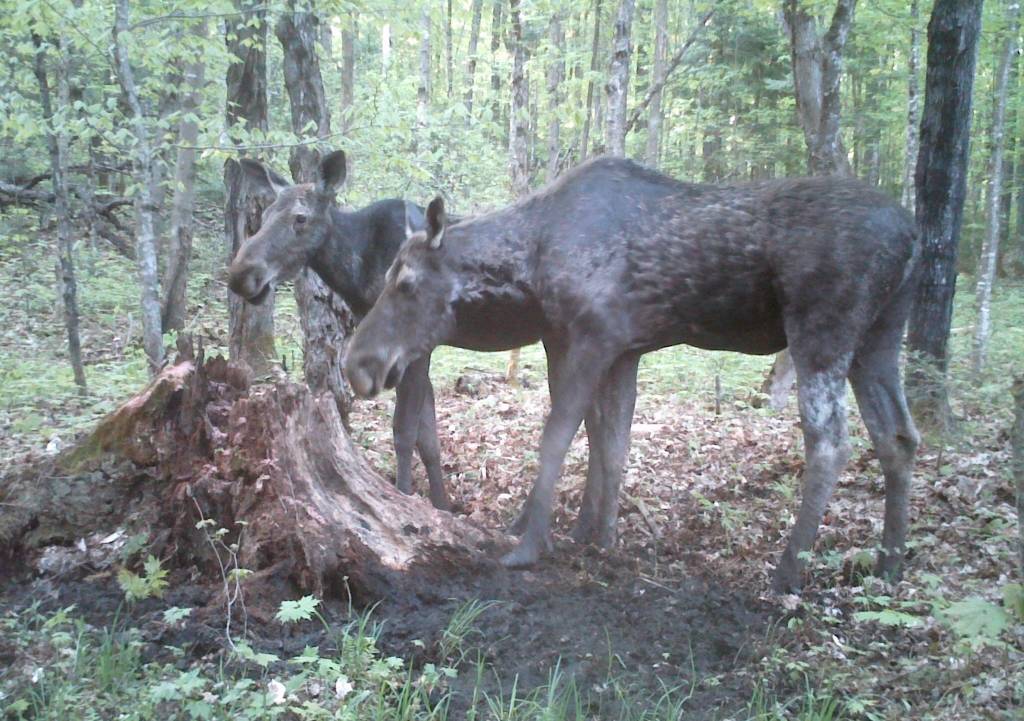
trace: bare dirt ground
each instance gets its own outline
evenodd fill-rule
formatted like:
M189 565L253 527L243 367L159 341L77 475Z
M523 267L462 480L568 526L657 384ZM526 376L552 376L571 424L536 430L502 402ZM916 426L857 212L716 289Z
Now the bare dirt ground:
M803 684L824 685L865 706L877 718L1015 718L1021 701L1024 640L1019 629L996 645L965 646L942 620L936 595L955 600L971 593L998 600L999 588L1012 572L1012 487L1000 470L1007 460L1006 436L983 424L972 427L971 452L927 446L922 450L913 496L913 540L907 580L893 588L863 581L858 561L880 538L883 480L858 420L852 415L853 456L822 527L803 598L769 596L768 576L796 511L803 457L795 410L772 414L728 398L718 414L712 405L663 393L641 392L622 497L619 546L610 552L575 546L566 536L575 518L587 465L585 439L578 437L567 459L556 511L557 549L533 570L512 572L493 566L436 579L436 587L412 597L387 597L375 610L384 651L420 663L437 661L438 643L456 611L472 600L496 602L481 613L465 641L463 661L481 659L494 669L482 682L486 691L548 684L556 665L590 700L595 718L613 718L622 694L653 698L669 687L693 691L686 708L696 719L728 718L740 713L756 688L798 694ZM494 374L478 373L438 386L438 414L446 474L456 510L484 527L504 527L514 518L536 471L536 449L547 402L540 371L527 369L523 388L510 387ZM222 651L224 612L204 579L176 577L165 599L145 601L135 611L155 658L167 644L187 647L195 659ZM91 576L84 569L65 578L19 579L0 590L0 606L19 607L35 601L53 609L73 604L97 625L110 622L124 596L109 572ZM372 466L391 474L390 407L388 397L357 405L350 423ZM325 640L320 628L271 624L273 608L247 598L249 628L262 648L288 653ZM860 619L856 614L888 605L914 616L914 623L886 624ZM204 607L182 630L160 623L160 610L170 606ZM456 711L476 679L464 672L457 681ZM328 620L341 623L349 611L341 603L327 607ZM928 710L907 717L908 708Z

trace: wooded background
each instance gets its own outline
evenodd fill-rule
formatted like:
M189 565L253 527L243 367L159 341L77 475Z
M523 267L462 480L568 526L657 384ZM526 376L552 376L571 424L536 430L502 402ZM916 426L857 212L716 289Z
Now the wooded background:
M197 273L216 279L239 245L259 224L259 201L248 196L231 158L257 157L306 180L324 148L345 148L352 164L342 201L355 207L383 197L401 196L423 203L440 192L458 214L471 214L510 202L587 158L601 153L626 154L683 180L726 183L810 173L850 173L912 205L927 50L926 27L933 3L916 0L724 0L719 2L455 0L433 3L223 0L211 3L45 0L0 4L0 44L8 60L0 84L0 229L10 238L40 228L38 245L3 247L45 274L47 256L55 260L70 364L80 388L88 383L85 365L98 352L81 341L77 284L90 283L103 256L128 258L136 266L138 289L128 345L141 340L150 369L159 368L170 340L161 334L196 327L199 309L210 301L211 289L188 284ZM975 368L985 366L994 279L1024 275L1024 96L1019 65L1019 3L995 0L984 6L978 47L963 233L946 260L971 277L976 289ZM333 347L351 326L350 312L310 273L294 283L307 378L313 388L345 395ZM273 301L257 309L228 296L231 353L260 371L283 354L274 330ZM196 232L195 217L205 209L224 213L223 232ZM966 17L981 4L945 3ZM940 357L946 352L919 339L916 347ZM81 248L89 248L88 268L82 269Z

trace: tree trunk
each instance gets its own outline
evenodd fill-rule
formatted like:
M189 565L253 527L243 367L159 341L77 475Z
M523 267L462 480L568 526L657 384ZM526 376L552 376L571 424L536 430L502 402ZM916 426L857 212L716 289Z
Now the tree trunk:
M454 70L453 51L452 0L447 0L446 6L445 23L445 57L446 69L447 97L450 101L453 95L454 80L453 79Z
M601 10L601 0L594 0L594 23L592 39L590 71L587 86L585 118L582 132L581 151L581 161L586 159L590 151L590 145L591 125L595 99L594 95L595 79L599 66L599 49Z
M1011 454L1012 474L1015 482L1016 494L1016 508L1018 521L1019 565L1019 577L1024 580L1024 374L1015 379L1012 390L1015 411L1014 416L1014 423L1011 433Z
M856 0L837 0L831 23L824 36L819 38L816 19L813 14L801 6L799 0L785 0L784 17L789 30L795 94L799 118L808 150L808 165L811 173L817 175L838 174L849 175L850 168L839 132L840 126L842 55L849 30L852 24Z
M340 124L342 132L347 135L351 127L354 110L355 64L355 46L356 42L355 23L355 15L350 11L347 15L347 21L341 30L342 52L341 93Z
M492 121L498 128L503 125L501 117L501 75L498 63L497 54L502 42L502 19L504 0L494 0L491 27L491 75L490 79L492 111Z
M140 278L143 343L151 374L155 374L162 366L164 358L161 328L161 318L155 232L159 207L156 202L157 190L156 158L151 141L148 123L143 111L128 53L126 34L129 30L129 12L128 0L117 0L115 7L115 24L113 29L115 68L117 77L131 114L131 122L135 143L133 159L135 181L138 185L135 195L135 205L137 224L137 254Z
M472 116L477 58L482 12L483 0L473 0L471 26L469 41L466 71L464 101L466 107L467 123L471 120Z
M631 33L633 16L635 8L635 0L621 0L615 24L613 52L606 92L608 100L606 122L606 141L607 151L613 156L625 157L626 120L631 52Z
M328 391L334 395L341 417L346 419L352 396L342 373L342 359L345 342L354 325L352 313L343 300L331 291L315 273L307 269L296 277L294 288L303 334L304 372L307 384L316 395ZM316 137L323 139L330 135L330 119L316 50L317 20L311 5L301 0L290 0L286 11L280 15L275 31L283 50L283 69L285 85L289 96L293 131L301 137L310 126L315 127ZM292 148L289 163L293 179L298 183L313 182L322 155L317 147L307 144Z
M428 4L423 4L420 17L421 33L419 53L419 82L417 88L417 146L421 145L425 139L422 137L427 125L429 110L431 78L431 47L430 42L431 20Z
M228 130L240 125L251 133L265 133L268 128L266 62L267 27L264 6L257 0L236 0L236 7L241 14L225 17L225 42L229 53L234 59L226 69L225 124ZM243 362L259 375L267 373L276 355L274 341L274 289L261 305L252 305L232 293L228 293L229 323L229 346L232 361ZM246 238L260 228L263 207L259 199L247 192L241 168L230 160L224 166L225 200L225 240L227 260L229 264Z
M652 85L647 92L651 93L645 153L645 163L652 167L658 167L660 160L660 149L663 118L662 102L663 88L665 83L668 39L668 0L655 0L653 19L655 34Z
M554 13L549 24L549 40L551 44L552 59L548 68L547 79L548 105L549 118L547 138L547 181L551 182L558 176L560 165L560 120L561 106L564 101L561 87L565 73L564 51L565 47L565 36L559 14Z
M162 328L164 332L184 329L187 307L187 284L193 237L193 217L196 151L194 147L198 140L198 123L196 117L201 101L205 67L202 57L197 55L184 69L186 89L181 97L177 158L171 215L170 230L163 285L165 294L162 309ZM192 30L200 40L206 40L206 22L198 22Z
M511 83L511 101L509 139L509 164L512 194L518 199L529 193L528 141L528 109L529 89L525 76L526 53L520 14L520 0L510 0L511 53L513 57L513 65Z
M1016 51L1020 6L1018 2L1011 2L1007 8L1008 29L1002 44L996 77L995 106L991 132L991 144L992 154L989 169L988 221L977 276L975 294L975 309L977 314L972 351L972 367L975 374L980 375L986 363L991 330L991 298L996 276L1001 231L1003 187L1006 111L1011 64Z
M70 200L67 178L68 162L68 140L61 121L56 118L51 97L45 61L46 55L41 38L35 37L36 50L34 58L34 70L38 83L51 165L51 179L53 190L58 239L58 275L68 346L68 352L75 382L81 392L86 391L86 379L81 354L81 346L79 332L79 311L77 301L77 285L74 263ZM64 38L58 38L56 48L58 55L55 65L58 110L62 113L70 112L71 107L69 93L67 51Z
M919 86L918 77L920 61L919 0L910 0L910 14L911 20L910 47L908 53L907 80L907 113L906 144L902 200L903 205L913 212L915 199L914 184L914 171L917 161L918 151L920 115L919 102Z
M510 0L510 52L513 57L513 64L511 82L511 96L509 138L509 162L511 190L516 199L524 197L529 193L529 162L528 151L529 129L529 86L525 74L526 50L520 11L520 0ZM516 349L511 351L506 369L506 381L514 384L518 382L518 372L520 351Z
M928 28L927 69L918 162L916 170L916 217L922 245L918 285L909 321L907 344L914 357L906 379L907 395L919 423L946 431L951 423L946 376L948 361L947 349L957 271L956 264L966 186L972 97L982 0L936 0Z
M381 51L382 73L387 78L390 65L391 52L392 48L391 27L389 23L383 23L381 30Z
M75 544L117 531L147 534L150 550L171 573L201 571L204 577L221 578L223 560L212 553L210 538L218 527L227 529L224 545L234 544L237 567L252 571L243 588L248 599L270 598L266 613L272 614L277 601L307 593L333 597L352 597L361 603L429 589L458 568L473 572L496 539L462 520L434 509L419 496L403 494L369 468L347 435L334 403L284 379L273 385L251 386L248 370L216 358L206 361L201 349L195 359L186 347L176 363L164 369L143 391L102 420L89 436L59 455L15 471L3 479L5 512L0 517L0 572L25 565L44 548L75 555ZM214 522L208 531L202 521Z

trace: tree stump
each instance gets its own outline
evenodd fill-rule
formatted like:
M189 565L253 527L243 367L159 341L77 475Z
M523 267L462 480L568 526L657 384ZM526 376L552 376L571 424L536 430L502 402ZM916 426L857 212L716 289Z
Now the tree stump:
M277 595L301 593L372 600L431 586L440 578L488 562L498 538L450 514L433 509L424 499L402 494L367 465L345 431L334 399L329 392L315 397L304 387L284 379L251 387L247 369L185 348L175 363L162 371L144 390L103 419L89 435L59 455L25 464L0 481L0 576L21 567L42 548L57 545L74 546L80 539L120 529L148 534L151 552L161 557L165 567L198 568L207 578L220 580L221 567L200 520L209 519L228 531L225 543L237 543L237 566L253 572L249 584L263 579L279 588Z

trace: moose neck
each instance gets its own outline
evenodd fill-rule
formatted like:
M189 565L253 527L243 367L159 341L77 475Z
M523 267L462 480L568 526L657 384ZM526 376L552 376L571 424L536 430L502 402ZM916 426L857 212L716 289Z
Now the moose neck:
M343 298L357 315L366 315L380 289L368 282L365 257L371 245L368 219L360 211L348 212L332 207L328 210L330 221L324 240L310 259L309 265L332 290Z
M483 351L514 348L534 342L540 338L544 323L535 285L535 272L538 242L543 229L534 221L535 202L529 201L450 227L443 242L448 244L447 262L457 275L458 281L453 305L457 319L453 345Z

